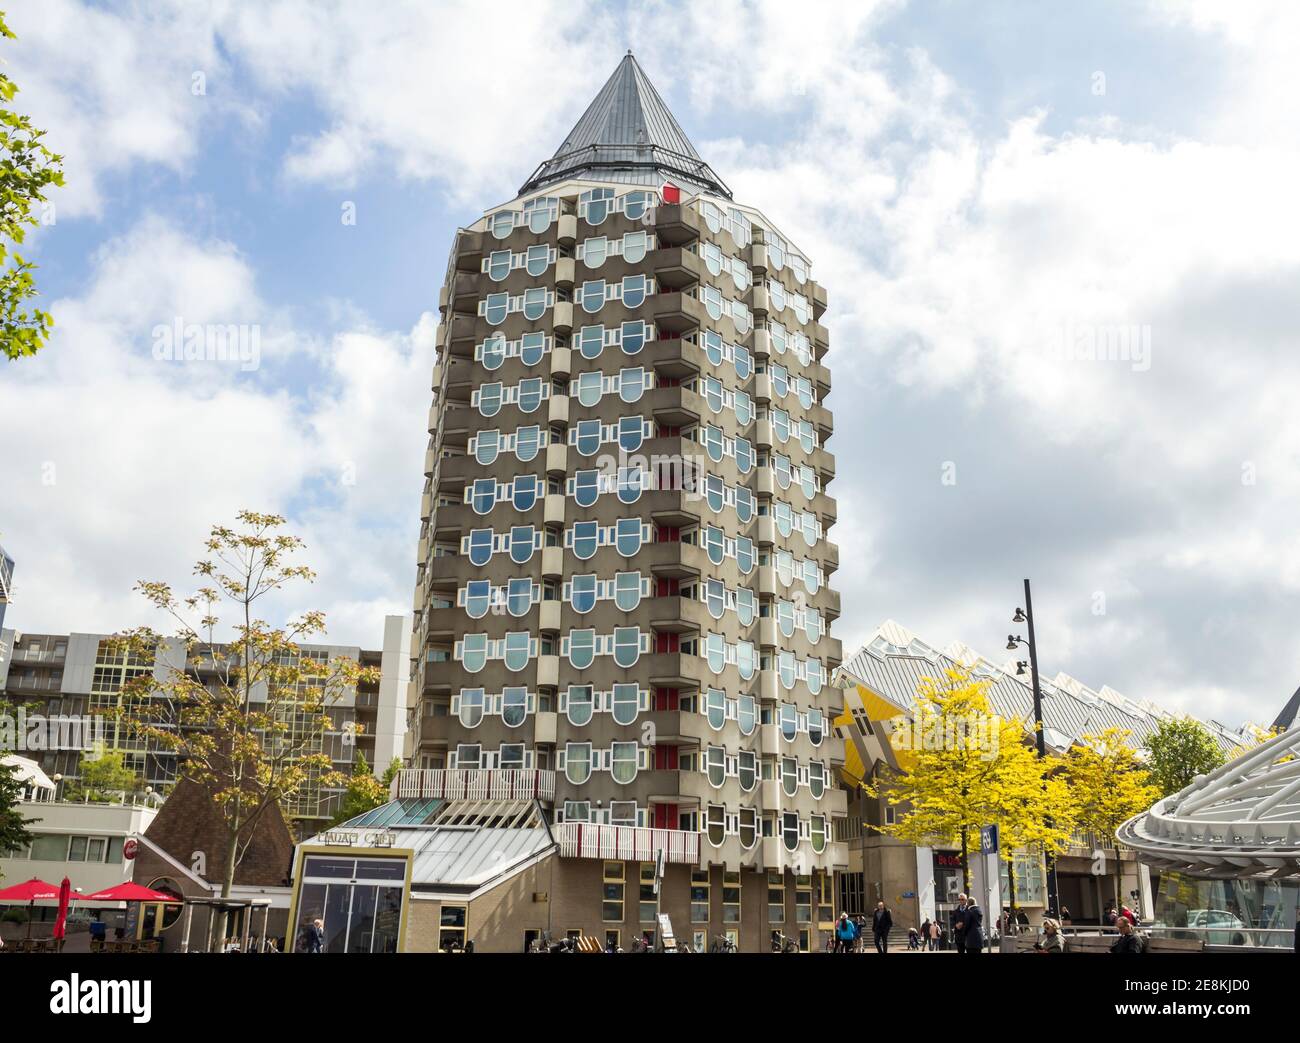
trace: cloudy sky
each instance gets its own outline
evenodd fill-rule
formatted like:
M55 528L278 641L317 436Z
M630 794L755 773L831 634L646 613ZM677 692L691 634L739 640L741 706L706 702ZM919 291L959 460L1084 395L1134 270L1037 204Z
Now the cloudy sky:
M72 0L9 0L7 20L20 39L0 46L20 102L66 156L67 188L55 196L55 220L28 240L57 332L38 358L0 366L0 540L19 565L9 624L28 631L112 630L158 620L130 590L140 577L184 583L208 526L243 506L283 512L308 542L319 582L292 605L324 608L336 641L377 646L385 613L410 610L437 293L454 229L506 199L556 146L630 46L703 155L744 201L762 208L809 255L830 299L839 517L844 615L835 628L849 652L884 619L896 619L936 646L958 639L999 659L1024 575L1033 578L1043 669L1225 721L1270 720L1300 679L1300 410L1300 247L1297 7L1289 3L853 3L763 3L505 4L489 19L479 3L78 3ZM258 326L260 367L156 361L152 330L177 321Z

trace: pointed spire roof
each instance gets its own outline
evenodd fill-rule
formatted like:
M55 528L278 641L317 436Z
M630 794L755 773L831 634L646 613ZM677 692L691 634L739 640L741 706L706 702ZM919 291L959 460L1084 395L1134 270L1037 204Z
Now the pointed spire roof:
M701 158L630 51L628 52L552 158L542 163L520 190L521 195L550 183L576 177L657 187L666 181L732 198L729 189Z

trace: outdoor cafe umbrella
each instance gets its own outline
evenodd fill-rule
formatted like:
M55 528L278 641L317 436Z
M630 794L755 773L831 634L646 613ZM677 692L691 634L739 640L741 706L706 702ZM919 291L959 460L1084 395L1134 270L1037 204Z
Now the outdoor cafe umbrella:
M174 895L137 884L132 881L127 881L83 897L81 900L89 903L100 902L126 902L182 904L182 900Z
M66 936L66 926L68 910L71 898L71 886L69 878L65 876L62 881L59 890L59 902L57 915L52 935L55 940L61 942Z
M29 914L27 926L27 938L31 937L32 914L36 900L60 900L60 887L36 878L32 878L25 882L0 890L0 903L28 901L29 907Z
M82 900L89 903L102 902L150 903L183 904L183 900L173 895L146 887L131 881L127 881L84 897Z

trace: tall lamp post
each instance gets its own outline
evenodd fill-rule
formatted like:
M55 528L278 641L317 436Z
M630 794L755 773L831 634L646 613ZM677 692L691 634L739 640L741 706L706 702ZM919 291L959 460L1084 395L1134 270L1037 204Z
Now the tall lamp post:
M1021 645L1027 645L1030 657L1029 662L1035 723L1036 749L1040 759L1046 757L1045 733L1031 594L1030 581L1026 577L1024 584L1025 606L1023 610L1017 606L1012 619L1013 623L1023 623L1027 625L1028 639L1015 635L1008 635L1007 650L1014 651ZM1050 852L1046 854L1047 870L1048 912L1053 917L1059 916L1059 896L1056 863ZM1025 662L1017 661L1017 675L1023 675Z

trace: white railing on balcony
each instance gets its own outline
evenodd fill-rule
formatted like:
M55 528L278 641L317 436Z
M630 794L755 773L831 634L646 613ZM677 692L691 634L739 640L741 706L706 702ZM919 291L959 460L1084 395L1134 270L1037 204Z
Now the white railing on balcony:
M552 832L559 846L561 857L570 857L628 861L655 861L660 850L664 850L666 862L698 865L700 833L688 831L569 822L554 825Z
M555 775L554 771L513 769L405 769L397 773L390 791L391 799L414 798L439 798L447 800L524 800L535 799L549 803L554 801Z

